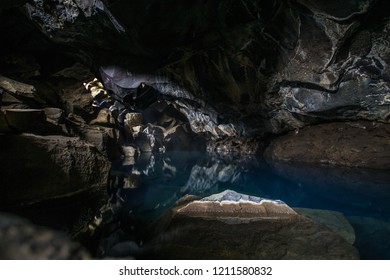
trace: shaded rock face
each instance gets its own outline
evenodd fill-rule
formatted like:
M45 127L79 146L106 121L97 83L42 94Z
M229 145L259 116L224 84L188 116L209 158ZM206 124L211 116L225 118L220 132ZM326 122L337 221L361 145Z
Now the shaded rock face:
M85 259L90 259L91 257L87 251L80 245L72 241L63 233L46 228L37 226L17 216L1 213L0 216L0 259L21 260L61 260L72 259L76 260Z
M95 147L77 138L66 137L62 136L10 135L0 135L1 147L8 147L3 150L0 156L2 162L8 162L1 169L2 184L0 189L1 195L1 203L2 207L23 205L36 203L41 201L57 199L63 197L68 197L87 190L102 188L106 185L110 164L105 157L100 154Z
M173 215L165 232L145 247L146 252L152 257L175 259L195 259L199 258L206 259L355 259L359 257L356 249L349 244L342 238L325 227L309 219L299 215L293 210L281 201L264 200L257 197L251 197L228 190L222 193L198 200L187 202L174 208Z
M361 167L381 169L390 169L390 125L381 123L362 121L357 122L335 123L317 125L294 131L280 137L273 141L264 154L271 160L288 161L306 163L316 163L347 166L352 167Z
M9 44L3 47L9 56L13 45L19 50L14 30L6 31L16 20L20 25L16 28L27 27L42 46L28 41L29 53L39 53L47 49L94 67L118 65L136 77L137 83L127 83L125 87L137 88L143 82L158 89L161 94L174 95L204 101L207 105L206 113L217 112L220 124L233 124L243 122L244 129L237 130L238 134L263 135L269 133L279 133L321 121L368 119L388 122L389 98L389 74L388 67L390 52L388 46L389 40L388 1L311 1L230 1L221 3L216 1L186 3L177 0L145 2L141 1L70 1L51 1L47 5L40 1L30 1L17 10L10 7L17 5L4 4L4 35ZM32 28L32 21L40 30ZM20 11L27 15L23 20Z

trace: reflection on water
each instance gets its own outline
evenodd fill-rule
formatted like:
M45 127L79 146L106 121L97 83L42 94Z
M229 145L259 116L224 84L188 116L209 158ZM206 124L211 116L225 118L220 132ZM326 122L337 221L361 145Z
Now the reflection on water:
M216 156L200 153L177 152L156 155L144 154L136 161L118 162L113 165L109 187L110 203L116 209L123 224L137 224L146 227L158 218L179 199L187 194L199 196L206 196L229 189L242 193L266 198L282 200L292 207L299 207L340 211L350 219L352 224L365 233L364 237L357 232L357 246L363 245L359 248L361 256L365 258L390 258L389 253L377 253L381 245L375 246L375 253L369 248L374 246L371 241L367 241L367 227L372 228L373 221L378 221L387 225L383 235L388 236L390 219L390 175L385 172L371 170L336 168L321 166L309 166L281 163L274 163L268 164L260 158L225 156ZM389 243L390 237L386 237L386 244ZM368 218L371 224L364 223Z

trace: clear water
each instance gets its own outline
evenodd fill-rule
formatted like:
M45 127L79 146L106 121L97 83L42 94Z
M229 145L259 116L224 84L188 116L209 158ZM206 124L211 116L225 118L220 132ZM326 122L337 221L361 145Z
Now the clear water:
M157 155L143 155L135 162L119 162L115 163L111 172L110 193L112 202L120 207L123 219L136 221L145 226L156 220L179 199L187 194L195 195L203 197L229 189L242 193L266 198L282 200L291 207L321 209L337 211L345 215L354 228L356 236L355 245L358 249L362 259L390 259L390 172L373 170L340 168L324 166L302 165L282 163L266 163L262 158L212 155L203 153L176 152Z

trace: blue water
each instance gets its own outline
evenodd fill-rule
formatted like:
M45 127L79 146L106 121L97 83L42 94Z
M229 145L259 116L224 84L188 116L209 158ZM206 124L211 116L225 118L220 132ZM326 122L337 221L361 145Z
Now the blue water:
M135 162L118 162L114 164L111 173L111 184L110 193L112 202L120 206L123 219L136 221L146 226L156 220L179 199L187 194L195 195L203 197L229 189L242 193L265 198L282 200L291 207L321 209L339 211L345 215L354 228L356 236L355 245L364 259L390 259L390 172L373 170L344 168L315 165L303 165L273 162L267 162L260 158L253 157L225 156L202 153L176 152L156 155L144 154Z

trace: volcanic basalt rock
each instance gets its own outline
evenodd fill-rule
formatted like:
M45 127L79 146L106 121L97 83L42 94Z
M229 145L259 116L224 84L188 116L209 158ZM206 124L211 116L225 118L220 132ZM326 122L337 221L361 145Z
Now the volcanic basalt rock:
M208 150L213 152L249 154L262 153L268 140L273 140L266 153L272 165L277 161L295 161L389 170L390 72L390 41L389 0L327 1L323 0L229 1L164 1L20 0L0 2L0 95L0 139L3 148L0 157L6 164L1 171L7 183L2 188L1 202L20 205L69 195L104 183L108 164L107 157L113 160L125 155L129 165L135 165L135 155L148 159L148 172L162 172L167 177L178 171L167 161L160 162L161 170L152 170L154 153L182 150ZM295 233L302 231L320 252L326 244L336 244L328 258L356 258L355 252L305 218L297 216L297 223L284 219L282 224L270 221L262 229L270 228L281 235L275 241L272 236L253 234L255 242L240 239L236 247L255 251L246 256L278 258L325 258L293 238ZM188 184L183 183L184 188L212 189L222 182L234 182L239 169L211 164L207 166L195 166ZM198 222L205 226L201 231L214 230L219 234L218 226L230 228L219 220L213 225L201 218L180 217L192 228ZM202 181L195 174L208 173L219 176ZM255 244L266 244L270 249L262 256ZM221 258L242 257L234 253L218 251ZM182 225L173 221L171 231ZM283 245L283 239L291 241L291 247ZM231 235L226 244L236 244ZM221 238L209 241L207 245L219 242ZM276 243L282 246L271 254ZM248 224L247 230L253 232L252 224ZM292 171L281 167L281 173ZM35 174L48 174L46 179ZM32 181L27 189L26 181ZM318 232L309 230L313 226Z
M363 167L390 170L390 125L388 124L364 121L355 121L357 122L337 123L332 123L316 125L291 132L278 138L272 142L265 152L266 157L273 161L288 161L306 163L316 163L354 167Z
M262 199L258 197L252 197L228 190L199 200L189 202L185 200L172 210L172 217L166 230L144 248L146 254L152 257L160 257L176 259L195 259L199 258L206 259L355 259L359 257L357 251L341 237L322 225L298 214L283 202Z
M182 110L187 116L195 133L209 132L218 138L227 134L220 134L214 129L222 124L232 124L233 137L251 135L261 136L271 132L277 134L322 121L365 119L375 121L388 122L389 40L388 2L384 0L376 1L346 1L342 3L322 1L275 1L271 4L266 1L232 1L221 4L217 1L186 3L175 0L162 3L156 1L147 5L140 1L52 1L47 6L40 1L30 1L19 9L29 16L22 21L20 12L10 8L18 4L2 6L11 14L2 19L6 29L19 18L19 29L25 27L32 31L31 21L38 27L31 34L43 43L41 49L36 45L27 44L35 52L50 50L49 54L55 52L100 69L101 81L116 94L141 87L154 89L153 98L166 95L196 101L204 109L188 106ZM20 50L14 37L5 29L4 33L10 48L15 45L14 52ZM4 61L5 68L11 74L10 60ZM39 58L37 62L47 66L45 59ZM6 56L11 58L11 50L5 49ZM67 49L54 48L52 42ZM114 78L107 84L106 77Z
M27 135L0 135L1 146L7 148L2 151L0 157L2 162L8 162L0 170L2 181L3 182L0 189L2 207L9 206L27 205L47 200L52 200L72 196L93 189L105 188L110 165L106 157L99 153L94 146L74 137L54 136L40 136L29 134Z

